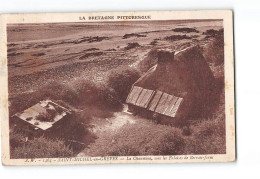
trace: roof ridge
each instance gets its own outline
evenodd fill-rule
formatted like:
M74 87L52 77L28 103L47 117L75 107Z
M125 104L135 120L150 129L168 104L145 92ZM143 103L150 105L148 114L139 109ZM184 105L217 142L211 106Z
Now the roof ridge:
M199 46L197 45L193 45L191 46L190 46L186 48L175 52L174 56L189 49L192 48Z

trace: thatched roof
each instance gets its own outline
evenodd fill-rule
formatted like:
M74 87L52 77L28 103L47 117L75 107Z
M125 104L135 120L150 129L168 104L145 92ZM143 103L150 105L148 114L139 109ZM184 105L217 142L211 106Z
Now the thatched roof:
M135 101L128 101L134 91L135 87L139 87L146 91L150 90L154 93L152 98L151 96L149 102L146 101L146 106L140 106L159 113L162 114L167 115L167 110L173 108L174 101L176 106L178 100L174 100L175 98L179 99L178 107L174 114L168 115L174 117L177 115L195 117L209 112L211 107L212 98L214 91L214 77L199 48L200 47L192 47L178 53L172 53L165 51L158 51L158 64L154 66L149 70L139 79L135 82L126 102L133 105L139 106L137 102L142 95L139 95ZM154 98L161 92L160 100L157 101L159 109L150 107L153 106Z

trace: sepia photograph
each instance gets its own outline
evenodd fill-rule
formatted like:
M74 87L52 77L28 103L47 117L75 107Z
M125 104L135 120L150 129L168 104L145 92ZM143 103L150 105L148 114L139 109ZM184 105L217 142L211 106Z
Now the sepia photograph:
M93 162L112 161L121 163L127 160L151 162L155 160L162 162L164 156L168 156L167 160L195 160L214 161L214 155L227 155L228 139L233 145L234 139L234 126L227 126L228 121L234 122L234 104L227 107L227 91L234 89L233 78L230 82L225 75L233 72L233 68L227 68L226 64L232 62L233 58L227 60L225 46L230 42L226 40L225 32L231 30L225 27L223 18L203 18L169 19L161 20L153 19L153 15L89 15L79 16L80 21L74 22L6 23L7 52L8 112L7 126L1 127L8 127L8 148L9 160L23 159L26 164L29 158L31 163L38 159L42 162L51 161L55 162L74 161ZM229 130L233 133L233 138L229 139ZM234 146L232 146L232 156L234 156ZM232 157L225 161L230 161L235 159ZM231 101L235 100L231 93ZM132 158L117 158L128 156Z

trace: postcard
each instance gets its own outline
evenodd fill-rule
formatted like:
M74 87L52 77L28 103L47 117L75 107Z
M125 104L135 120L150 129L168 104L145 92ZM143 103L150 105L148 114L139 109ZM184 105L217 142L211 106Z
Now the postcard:
M164 11L118 12L68 13L25 14L1 14L0 19L0 111L2 138L2 165L54 165L87 164L142 163L181 163L204 162L231 162L236 160L235 135L234 74L233 36L233 17L231 10L201 10L196 11Z

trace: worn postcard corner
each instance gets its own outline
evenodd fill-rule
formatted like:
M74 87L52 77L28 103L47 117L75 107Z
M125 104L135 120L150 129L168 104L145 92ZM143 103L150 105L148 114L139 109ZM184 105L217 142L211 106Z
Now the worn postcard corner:
M25 14L6 14L0 16L0 85L0 115L2 130L2 165L56 165L79 164L146 163L180 163L203 162L232 162L236 160L235 147L234 66L233 45L233 29L232 10L205 10L201 11L165 11L119 12L67 13Z

